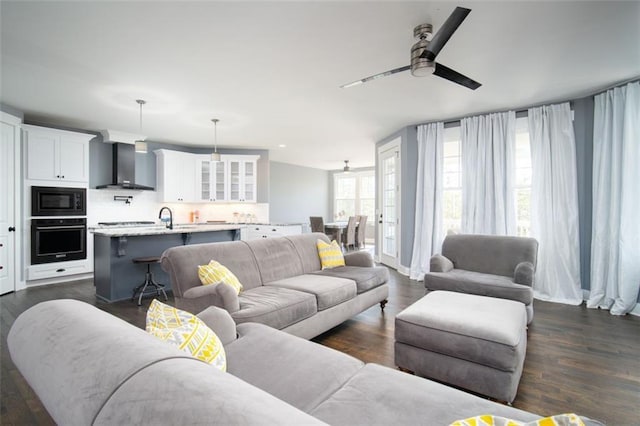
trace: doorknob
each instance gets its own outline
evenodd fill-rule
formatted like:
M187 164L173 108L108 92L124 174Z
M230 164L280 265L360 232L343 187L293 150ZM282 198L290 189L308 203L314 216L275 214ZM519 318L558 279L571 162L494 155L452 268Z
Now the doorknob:
M15 227L11 226L8 228L9 233L10 232L15 232Z

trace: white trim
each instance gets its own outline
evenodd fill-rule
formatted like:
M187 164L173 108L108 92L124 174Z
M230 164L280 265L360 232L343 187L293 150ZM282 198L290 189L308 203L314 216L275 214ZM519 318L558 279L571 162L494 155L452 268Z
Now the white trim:
M410 276L410 267L409 267L399 264L397 270L397 272L404 276Z
M401 162L401 148L402 140L399 135L398 137L387 143L377 148L376 163L376 181L377 185L376 210L376 256L382 261L382 229L379 225L379 219L382 209L382 187L381 183L382 179L382 175L381 164L379 160L381 154L395 149L397 155L395 175L396 173L398 192L397 196L398 198L396 208L397 223L396 234L396 258L394 268L400 266L402 233L401 230L402 223L401 218L402 209L401 208L402 201Z

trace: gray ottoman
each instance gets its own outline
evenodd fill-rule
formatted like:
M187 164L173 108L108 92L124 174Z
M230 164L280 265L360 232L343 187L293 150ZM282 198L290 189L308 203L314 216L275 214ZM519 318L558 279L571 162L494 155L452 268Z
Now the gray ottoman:
M527 317L524 304L510 300L446 291L435 291L429 293L397 315L395 321L395 362L397 366L411 371L420 376L427 377L510 403L514 400L522 372L526 349L526 331Z

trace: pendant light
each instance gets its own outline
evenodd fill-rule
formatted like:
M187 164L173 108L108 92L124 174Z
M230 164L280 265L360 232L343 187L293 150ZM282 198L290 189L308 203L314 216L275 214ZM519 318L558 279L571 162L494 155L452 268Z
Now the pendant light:
M210 120L214 123L214 151L211 155L211 161L217 161L215 162L221 161L221 156L217 151L217 124L219 121L219 119L214 118Z
M144 153L146 154L148 152L147 147L147 143L143 140L136 140L135 143L135 152L138 153ZM136 101L139 105L139 131L141 135L142 133L142 108L145 103L146 105L146 101L141 99L137 99Z
M346 173L350 173L349 160L344 160L345 165L343 169L343 172Z

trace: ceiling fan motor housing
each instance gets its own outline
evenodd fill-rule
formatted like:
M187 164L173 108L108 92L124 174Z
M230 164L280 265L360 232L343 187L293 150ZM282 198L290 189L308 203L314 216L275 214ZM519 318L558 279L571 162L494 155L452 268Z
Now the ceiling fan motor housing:
M421 57L422 54L429 44L428 36L432 34L432 24L422 24L414 27L414 37L419 38L419 41L414 44L411 49L411 72L413 76L421 77L431 75L435 69L435 62L426 59Z

